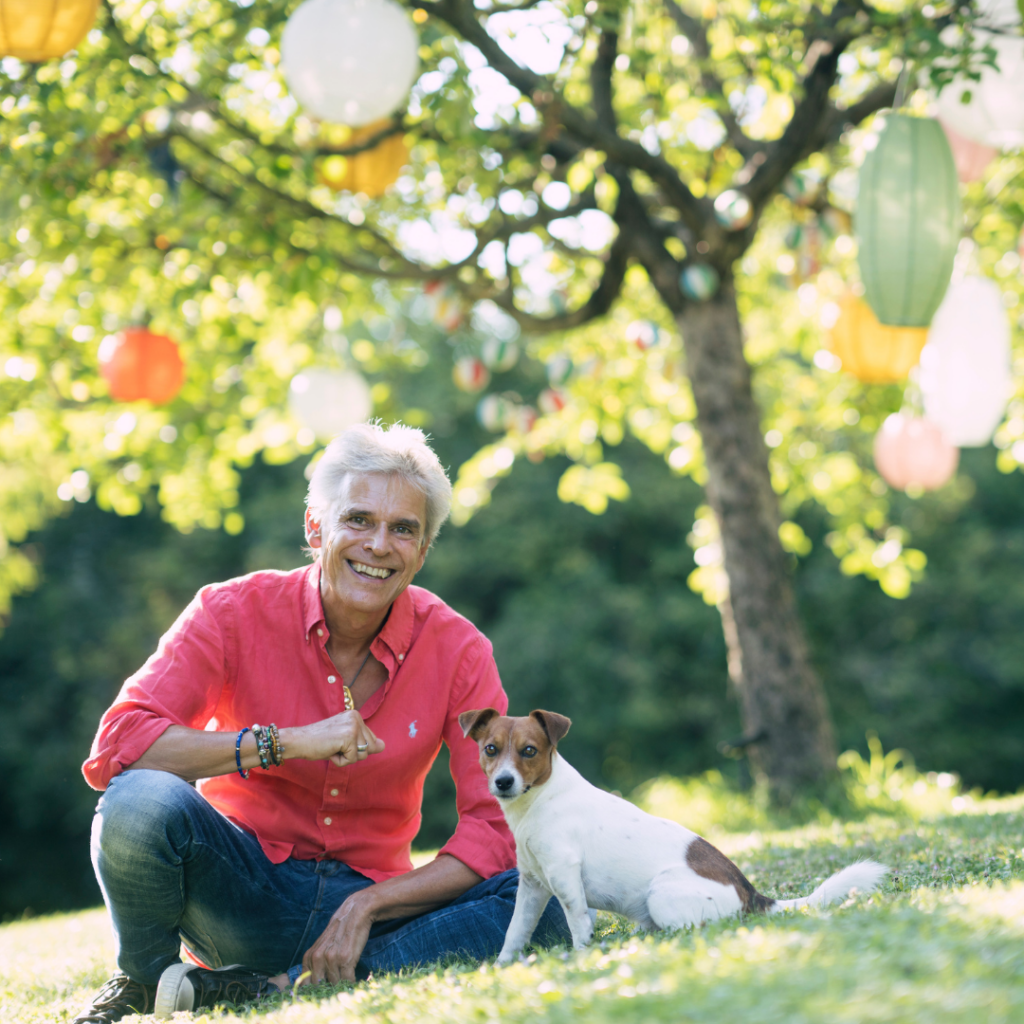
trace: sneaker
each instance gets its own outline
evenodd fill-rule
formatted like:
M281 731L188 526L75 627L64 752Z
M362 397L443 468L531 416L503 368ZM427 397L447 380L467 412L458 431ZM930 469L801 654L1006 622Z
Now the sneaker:
M73 1020L72 1024L110 1024L129 1014L144 1014L152 1012L157 991L156 986L147 985L133 981L123 974L119 973L110 978L95 996L90 1004Z
M201 968L193 964L179 963L168 968L162 973L156 992L153 1012L159 1019L168 1019L175 1011L189 1011L203 1007L211 1007L223 1003L242 1003L259 999L277 992L277 988L270 984L268 976L247 970L235 965L214 969Z

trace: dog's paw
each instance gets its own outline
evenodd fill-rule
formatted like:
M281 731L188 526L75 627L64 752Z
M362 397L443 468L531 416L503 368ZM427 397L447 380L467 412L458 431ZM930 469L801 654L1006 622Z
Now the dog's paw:
M495 966L502 967L509 965L515 960L515 953L511 952L507 953L503 951L499 955L495 962Z

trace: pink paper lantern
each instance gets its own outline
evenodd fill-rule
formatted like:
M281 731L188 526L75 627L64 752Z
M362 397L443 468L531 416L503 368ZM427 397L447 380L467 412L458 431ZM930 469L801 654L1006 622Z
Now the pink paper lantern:
M889 416L876 436L874 446L874 458L877 469L886 482L896 490L906 490L913 485L926 490L935 490L945 485L955 474L959 458L959 449L948 442L938 426L925 418L914 418L898 413Z
M958 177L961 182L968 183L980 180L991 162L999 154L997 149L961 135L940 119L939 122L945 132L951 148Z

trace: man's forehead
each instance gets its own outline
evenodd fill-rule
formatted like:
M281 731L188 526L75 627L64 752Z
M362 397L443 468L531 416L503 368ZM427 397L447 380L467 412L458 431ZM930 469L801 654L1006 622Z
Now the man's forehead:
M423 525L426 509L426 497L422 489L412 482L396 474L368 473L348 473L340 482L333 508L336 515L350 514L356 511L363 511L391 518L412 519Z

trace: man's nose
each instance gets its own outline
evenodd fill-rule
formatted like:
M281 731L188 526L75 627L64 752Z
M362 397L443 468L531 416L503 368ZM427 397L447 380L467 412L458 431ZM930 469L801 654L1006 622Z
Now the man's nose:
M380 554L386 552L388 545L388 533L387 524L382 523L374 532L369 535L366 541L366 547L375 553Z

